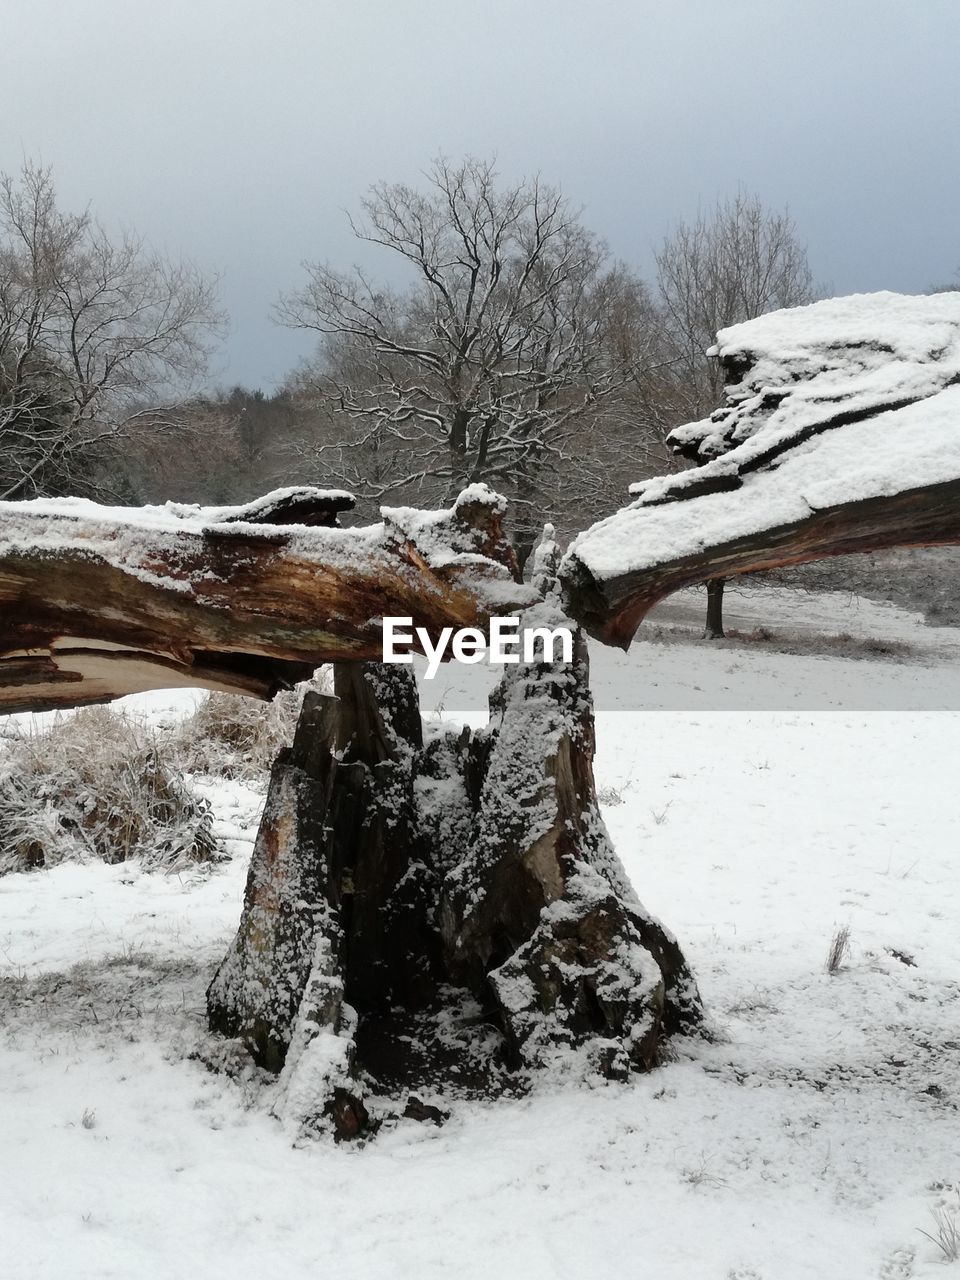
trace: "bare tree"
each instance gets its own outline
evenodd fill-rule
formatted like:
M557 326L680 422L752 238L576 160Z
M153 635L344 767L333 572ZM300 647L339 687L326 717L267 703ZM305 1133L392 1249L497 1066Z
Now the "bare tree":
M413 283L403 292L381 288L359 269L345 275L323 264L308 265L307 286L282 300L279 316L290 326L315 330L325 337L314 385L355 428L317 450L328 477L381 495L411 489L420 498L445 498L471 482L487 480L510 492L529 543L540 524L547 479L567 463L570 443L592 408L624 384L627 373L606 340L612 301L622 286L622 271L608 267L604 245L586 229L560 193L535 179L503 187L491 162L468 159L456 166L441 158L429 170L427 190L380 182L363 202L364 222L351 223L358 238L393 251L412 268ZM350 474L350 456L368 465L373 454L380 464L373 475Z
M710 215L699 214L693 223L681 223L664 241L656 257L658 290L663 310L666 339L673 349L673 359L661 366L666 372L659 385L664 407L675 423L703 418L720 405L723 393L723 373L718 363L705 355L719 330L777 309L806 304L816 297L806 249L787 210L768 210L758 197L741 193L731 200L718 203ZM709 581L705 638L723 638L722 618L723 579Z
M675 387L680 380L676 367L680 362L675 341L661 308L642 281L626 273L615 306L608 339L615 347L616 357L629 374L621 391L604 402L602 413L609 445L603 458L606 473L617 481L616 505L620 505L629 483L683 466L667 442L668 433L684 419L680 415Z
M133 433L171 425L173 403L206 364L210 340L222 324L213 285L189 264L169 260L148 250L138 237L128 232L114 237L86 211L75 215L59 209L50 170L26 162L18 178L0 175L0 500L48 493L109 491L111 485L102 473L103 457Z

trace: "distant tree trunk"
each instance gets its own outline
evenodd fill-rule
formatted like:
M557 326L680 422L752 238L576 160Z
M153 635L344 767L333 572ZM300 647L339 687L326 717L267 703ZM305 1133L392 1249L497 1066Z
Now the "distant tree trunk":
M706 584L707 590L707 606L705 626L703 639L713 639L724 638L723 617L723 597L725 582L723 578L709 579Z
M677 944L642 908L620 866L599 814L592 772L594 739L584 640L578 636L574 665L535 663L511 667L491 699L491 726L480 731L422 728L413 676L406 667L359 664L336 667L336 698L308 694L293 745L274 766L265 812L251 863L240 929L207 994L211 1028L240 1042L261 1066L280 1074L277 1111L297 1124L350 1138L371 1130L406 1098L407 1114L437 1120L441 1113L408 1096L411 1088L470 1095L517 1091L550 1063L618 1079L656 1064L664 1037L693 1027L700 1019L699 995ZM529 624L555 626L566 621L551 604L533 610Z
M521 575L525 573L525 567L542 532L545 513L542 509L542 497L538 498L538 494L526 471L521 470L516 479L515 489L517 501L513 507L514 523L511 539Z
M467 409L459 408L452 414L448 443L448 452L450 475L448 483L448 494L453 498L465 486L468 469L468 446L471 415Z
M537 533L526 529L517 529L513 534L512 542L521 574L525 572L526 565L530 558L537 540Z

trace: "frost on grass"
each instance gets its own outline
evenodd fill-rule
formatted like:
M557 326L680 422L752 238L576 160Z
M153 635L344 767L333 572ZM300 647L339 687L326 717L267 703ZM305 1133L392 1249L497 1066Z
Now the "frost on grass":
M211 810L184 782L178 760L168 741L120 714L96 706L56 722L48 729L13 737L0 756L0 873L52 866L62 862L100 859L111 864L135 859L148 869L172 870L216 859Z
M209 780L236 779L253 790L264 788L276 754L291 742L305 689L329 687L329 669L321 669L314 680L279 695L270 703L228 694L211 694L201 700L191 715L173 725L148 727L142 721L115 708L92 707L59 717L46 727L8 732L0 756L0 873L93 859L116 863L134 859L147 869L179 870L188 865L220 859L210 804L201 792L209 791Z
M332 691L332 678L329 667L322 667L313 680L279 693L268 703L239 695L212 693L200 701L194 713L178 726L172 746L178 755L181 767L187 772L209 774L264 784L278 752L292 743L297 720L306 689L313 688L323 691Z

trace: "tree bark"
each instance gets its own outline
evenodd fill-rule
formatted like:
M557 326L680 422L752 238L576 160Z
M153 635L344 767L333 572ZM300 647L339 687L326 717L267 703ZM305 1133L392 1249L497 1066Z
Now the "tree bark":
M593 636L626 649L644 617L660 601L677 590L703 582L707 574L727 579L740 574L789 566L838 555L906 547L959 545L960 541L960 479L847 503L812 512L807 518L786 525L762 526L747 535L704 546L691 554L608 575L594 574L575 542L560 568L566 610ZM690 528L696 528L697 512L695 500L689 502Z
M911 298L880 294L828 300L764 317L717 334L717 346L726 402L707 417L673 429L666 439L671 448L701 466L631 485L634 502L576 537L560 570L567 610L597 638L626 647L643 618L658 601L685 586L852 553L960 544L960 454L956 447L956 425L960 417L960 294Z
M725 579L709 579L706 584L707 594L707 605L705 627L703 635L703 639L724 639L723 616L723 596Z
M348 495L303 491L269 496L243 508L106 508L73 500L0 503L0 712L53 709L105 701L144 689L193 686L266 697L309 677L317 666L329 661L378 659L382 654L382 616L410 616L435 639L442 626L485 626L489 616L528 602L534 594L519 584L516 560L501 527L505 500L476 486L441 513L384 509L382 525L352 529L330 528Z
M336 699L308 694L293 747L278 760L250 870L240 930L208 993L211 1028L240 1042L262 1066L280 1073L277 1110L297 1124L351 1138L374 1128L410 1089L450 1095L493 1094L527 1088L541 1071L554 1067L618 1078L655 1065L666 1037L695 1027L700 1019L700 999L677 943L640 905L616 857L599 814L592 771L594 740L585 643L578 634L574 667L537 663L510 668L491 700L491 726L476 732L421 726L414 681L405 668L372 664L336 668ZM528 625L558 625L556 608L543 605Z

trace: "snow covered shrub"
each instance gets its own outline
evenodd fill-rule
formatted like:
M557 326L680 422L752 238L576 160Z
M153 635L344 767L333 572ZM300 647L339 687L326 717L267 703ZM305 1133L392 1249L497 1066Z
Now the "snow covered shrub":
M199 704L195 712L180 725L176 746L184 770L191 772L217 774L227 777L251 778L267 773L279 749L291 743L301 700L295 692L280 693L270 704L238 695L212 693Z
M216 848L209 805L186 787L168 741L108 708L93 707L56 721L47 729L12 739L0 755L0 873L97 858L112 864L134 858L149 869L177 870L188 864L215 860Z
M183 722L176 736L176 747L182 768L187 772L208 773L251 780L262 779L264 783L279 750L291 744L305 689L311 687L333 692L326 669L322 669L315 679L288 692L280 692L269 704L238 695L211 693L199 704L194 714Z

